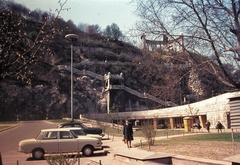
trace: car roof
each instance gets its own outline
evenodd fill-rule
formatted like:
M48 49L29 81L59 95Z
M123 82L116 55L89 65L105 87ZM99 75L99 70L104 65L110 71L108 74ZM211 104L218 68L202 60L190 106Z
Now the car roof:
M63 123L59 124L59 126L72 125L77 125L75 124L80 125L78 124L82 125L84 123L78 122L66 122L68 123Z
M61 123L64 124L82 124L82 122L68 122L66 123Z
M72 127L69 127L65 128L56 128L46 129L42 129L41 132L54 131L60 131L58 130L63 131L68 131L74 129ZM78 127L78 129L79 129L79 128Z
M69 130L82 130L82 128L78 127L66 127L64 128L57 128L59 129L63 129L67 128Z

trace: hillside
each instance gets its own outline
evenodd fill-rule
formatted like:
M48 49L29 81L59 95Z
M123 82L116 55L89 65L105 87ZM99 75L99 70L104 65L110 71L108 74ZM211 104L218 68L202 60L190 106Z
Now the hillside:
M80 30L70 21L66 22L60 18L49 20L41 20L27 14L26 10L23 6L13 5L7 10L1 8L1 13L2 23L6 23L6 28L1 28L1 67L0 88L1 92L0 97L1 103L0 120L28 120L60 118L66 116L70 116L70 71L58 69L58 66L63 65L70 66L70 42L65 39L65 35L71 33L77 34L80 38L74 45L73 58L74 68L80 70L86 70L102 76L109 73L114 74L122 74L124 78L124 85L133 90L143 93L148 93L164 101L171 101L177 104L182 104L185 97L189 103L210 97L214 93L222 93L226 88L213 77L206 73L201 72L201 70L194 70L189 74L190 68L179 69L179 65L188 61L187 55L169 52L144 52L138 48L130 44L108 38L99 33L89 34ZM104 90L105 83L89 76L74 75L74 110L76 119L81 113L106 113L106 94ZM197 82L202 82L201 87L204 93L200 96L196 97L196 92L190 88L189 79L190 75L195 75L192 83ZM162 105L149 103L145 100L145 109L151 109L163 107ZM200 88L200 86L194 86L195 89ZM175 69L169 66L177 66Z

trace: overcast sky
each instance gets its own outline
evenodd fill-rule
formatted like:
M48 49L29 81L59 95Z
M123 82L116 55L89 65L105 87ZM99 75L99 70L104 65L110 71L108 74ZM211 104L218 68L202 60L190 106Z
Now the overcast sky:
M102 30L106 28L107 25L111 25L112 23L116 23L120 28L123 32L126 31L134 25L137 19L137 18L134 14L135 8L133 5L128 3L132 0L68 0L66 4L65 3L65 8L70 8L67 12L67 10L61 12L60 15L65 21L71 20L77 25L80 23L86 23L91 25L94 24L98 24ZM53 10L52 14L57 9L59 9L59 5L58 0L14 0L14 2L21 4L25 6L31 10L39 9L43 11L50 11L51 8ZM62 4L66 0L61 0Z

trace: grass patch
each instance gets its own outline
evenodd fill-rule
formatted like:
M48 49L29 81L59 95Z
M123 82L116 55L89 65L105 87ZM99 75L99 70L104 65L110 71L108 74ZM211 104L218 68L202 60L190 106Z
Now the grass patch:
M191 143L191 145L198 145L200 141L205 142L232 142L232 134L230 133L214 133L212 134L197 134L189 136L183 136L167 138L159 140L155 140L154 145L166 146L177 145L185 145ZM234 135L234 142L240 142L240 132L235 132ZM149 146L148 145L147 141L142 144L137 144L138 148L141 145L145 146Z
M5 122L0 122L0 131L7 129L18 124L20 122L16 121L7 121Z
M5 129L11 126L0 126L0 130Z
M7 125L8 124L18 124L20 122L18 121L4 121L0 122L0 124L6 125L5 124Z
M199 141L220 141L231 142L232 140L232 134L230 133L218 133L216 134L200 134L196 136L196 135L189 137L188 136L188 140ZM234 141L236 142L240 142L240 133L234 133Z
M231 133L220 133L218 134L200 134L188 136L184 136L169 138L160 140L156 140L155 144L163 144L167 142L168 144L181 143L189 142L200 141L206 141L223 142L232 142L232 137ZM240 133L235 133L234 136L234 141L236 142L240 142Z
M185 130L177 129L160 129L162 130L158 130L156 133L156 137L163 136L167 136L178 135L182 135L186 134L184 131ZM187 134L191 134L191 132L187 133Z
M156 137L166 137L174 135L182 135L186 134L184 131L184 130L168 129L163 129L161 130L157 130L156 133ZM123 131L120 127L119 129L110 127L105 127L103 130L104 133L107 134L121 135L123 135ZM138 137L144 137L144 133L140 130L133 132L133 136ZM187 134L191 134L192 134L191 132ZM105 132L104 130L105 128Z

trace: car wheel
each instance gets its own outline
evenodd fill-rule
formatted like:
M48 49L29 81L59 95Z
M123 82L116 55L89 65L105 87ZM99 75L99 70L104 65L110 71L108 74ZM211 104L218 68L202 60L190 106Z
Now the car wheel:
M85 146L82 150L83 155L86 156L91 156L93 154L94 150L92 146Z
M42 159L44 155L44 151L42 149L38 148L39 149L34 149L32 152L32 157L35 159Z

